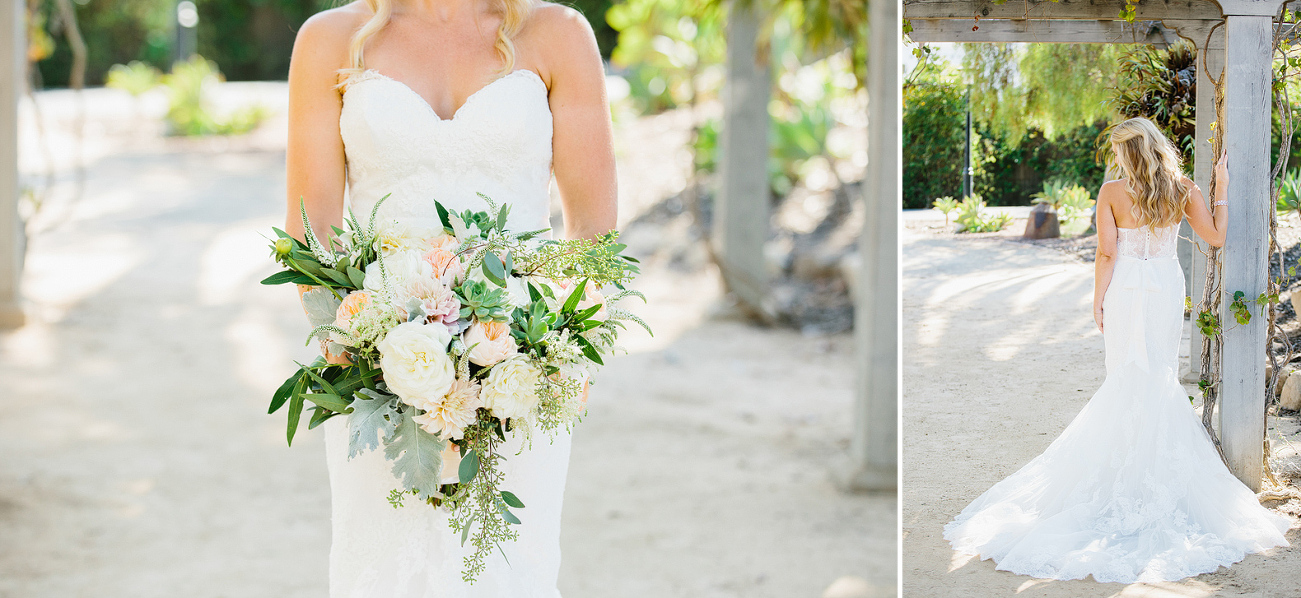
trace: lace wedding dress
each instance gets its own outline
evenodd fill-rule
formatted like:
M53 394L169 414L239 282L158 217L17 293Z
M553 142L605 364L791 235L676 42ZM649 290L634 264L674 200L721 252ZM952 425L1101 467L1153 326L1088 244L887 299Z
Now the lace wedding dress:
M495 80L469 97L451 119L441 119L422 97L400 82L370 70L352 76L345 87L340 125L346 153L349 203L363 221L381 196L392 194L381 206L379 216L418 226L441 228L433 200L453 210L487 210L479 192L510 206L508 228L521 231L549 228L552 127L546 84L531 70L518 70ZM382 451L369 451L349 460L345 417L336 417L323 424L332 496L333 538L329 562L331 598L558 598L559 538L561 509L571 438L562 432L552 441L548 435L535 434L530 444L517 433L501 446L504 485L527 505L519 511L518 541L502 543L504 554L492 553L484 571L472 585L461 581L462 558L469 553L449 526L446 512L412 499L396 510L387 500L390 490L400 488Z
M1107 377L1101 387L1066 429L1042 454L975 500L945 527L944 535L957 552L995 559L998 569L1040 578L1065 580L1092 577L1099 582L1141 582L1172 581L1208 572L1243 559L1246 554L1288 544L1284 537L1290 521L1263 508L1253 493L1226 469L1177 379L1178 347L1181 336L1184 290L1183 274L1176 256L1177 226L1164 228L1118 229L1118 258L1103 303Z

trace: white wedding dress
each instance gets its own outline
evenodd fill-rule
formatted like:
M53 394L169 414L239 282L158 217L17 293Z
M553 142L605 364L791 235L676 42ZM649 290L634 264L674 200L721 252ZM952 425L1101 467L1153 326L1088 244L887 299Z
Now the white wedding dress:
M944 536L957 552L995 559L998 569L1040 578L1067 580L1091 576L1098 582L1143 582L1172 581L1213 571L1243 559L1245 555L1288 544L1284 537L1290 521L1263 508L1253 493L1226 469L1178 381L1178 353L1184 310L1184 278L1176 256L1177 228L1118 229L1118 258L1103 303L1107 377L1094 396L1056 440L1039 456L980 496L944 528Z
M531 70L518 70L497 79L472 95L450 119L442 120L418 94L398 81L370 69L351 77L345 88L340 126L346 154L349 203L363 223L380 197L391 194L380 208L380 216L419 226L440 227L433 200L455 211L488 209L478 192L510 206L508 228L521 231L549 228L552 139L552 120L545 83ZM396 510L387 500L390 491L400 487L380 449L347 459L346 417L336 417L323 424L332 496L332 541L329 568L331 598L558 598L559 541L561 508L570 449L570 436L562 432L554 439L537 432L528 448L519 434L512 434L501 447L504 488L516 494L526 507L515 511L521 520L518 541L502 543L506 558L494 551L487 560L486 569L472 585L462 581L463 557L469 553L449 526L446 512L410 498Z

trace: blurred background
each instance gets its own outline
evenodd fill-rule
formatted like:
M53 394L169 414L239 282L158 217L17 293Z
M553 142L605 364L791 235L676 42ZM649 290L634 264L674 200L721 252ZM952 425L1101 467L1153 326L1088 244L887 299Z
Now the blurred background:
M274 271L263 236L284 222L285 77L296 29L307 17L339 2L313 0L19 0L26 5L27 87L19 104L19 206L26 248L21 290L28 321L0 336L0 567L0 597L324 596L329 538L329 490L318 433L284 446L282 421L263 414L272 391L312 349L302 345L308 329L293 292L256 283ZM638 284L651 300L638 310L657 335L626 334L627 353L605 368L575 442L566 497L561 588L565 596L813 597L842 598L894 595L897 526L895 493L860 492L836 481L854 431L853 291L867 154L866 3L855 0L778 1L588 0L570 4L590 20L606 60L619 170L620 230L645 270ZM731 266L717 199L728 167L760 182L745 204L760 241L747 264ZM726 167L725 89L745 76L760 83L749 99L769 125L756 129L758 158ZM746 267L750 288L722 275ZM728 56L747 58L748 68L729 66Z

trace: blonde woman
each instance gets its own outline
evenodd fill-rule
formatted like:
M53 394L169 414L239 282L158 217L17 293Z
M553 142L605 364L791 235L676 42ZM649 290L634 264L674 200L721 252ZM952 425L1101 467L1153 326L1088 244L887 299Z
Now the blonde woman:
M368 215L380 197L391 193L378 215L401 228L439 227L433 199L457 211L487 209L478 192L510 205L509 228L520 231L549 228L549 186L553 177L562 202L565 235L577 239L610 231L616 224L615 171L603 68L593 34L584 18L568 7L531 0L363 0L316 14L298 32L290 68L289 139L287 155L288 232L301 237L300 197L321 239L341 223L346 200L358 215ZM329 561L331 598L555 598L560 555L558 530L571 438L526 440L514 432L502 446L504 482L527 506L519 511L518 541L502 542L503 554L493 554L473 585L462 582L462 558L467 554L442 511L419 503L394 509L385 497L398 486L381 451L368 451L349 459L346 417L324 423L332 497L333 542Z
M1241 560L1247 554L1287 545L1284 535L1290 521L1261 507L1254 494L1228 471L1197 418L1178 379L1178 351L1184 312L1184 281L1176 253L1178 227L1185 216L1196 233L1212 245L1223 246L1227 221L1227 157L1216 165L1217 193L1210 211L1200 190L1181 174L1177 149L1149 120L1134 117L1117 125L1110 134L1114 173L1124 177L1104 184L1097 200L1098 242L1093 315L1104 334L1107 376L1101 387L1063 433L1039 456L975 500L945 527L945 537L958 552L994 559L998 569L1040 578L1081 579L1091 575L1098 582L1144 582L1171 581L1213 571Z

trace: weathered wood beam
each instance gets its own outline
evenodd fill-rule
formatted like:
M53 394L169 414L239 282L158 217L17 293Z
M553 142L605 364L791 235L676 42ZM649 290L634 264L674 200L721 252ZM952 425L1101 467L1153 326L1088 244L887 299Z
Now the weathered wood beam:
M855 335L857 347L857 371L856 405L850 467L839 476L843 486L857 490L893 491L897 488L899 373L898 293L899 289L898 234L902 174L899 153L901 146L901 81L898 57L901 23L896 0L869 0L870 29L868 60L869 111L868 128L869 157L867 175L863 184L866 216L859 241L860 268L855 289Z
M1253 317L1248 325L1234 325L1230 303L1235 292L1242 291L1250 302L1267 288L1268 232L1270 212L1274 207L1270 202L1270 114L1272 51L1272 18L1268 16L1230 16L1226 17L1226 51L1224 115L1224 142L1228 157L1228 227L1223 260L1221 321L1224 322L1220 413L1222 446L1232 472L1254 491L1260 490L1262 473L1262 445L1265 435L1265 377L1266 317Z
M1159 21L1146 21L1131 23L1122 21L1047 20L1043 19L1021 20L983 20L973 25L970 21L945 19L914 19L910 21L913 30L908 36L916 42L1013 43L1096 43L1151 44L1163 47L1180 42L1179 34L1171 27L1164 25Z
M25 79L26 65L25 4L20 0L3 0L8 4L0 10L0 74L0 128L0 329L17 327L23 323L19 284L22 268L22 224L17 211L19 192L17 157L17 119L18 101L26 87Z
M767 168L769 155L768 136L770 121L768 107L771 85L770 60L758 54L762 17L751 8L733 4L727 21L726 79L723 92L723 127L720 133L720 189L715 203L712 229L715 256L726 286L748 312L761 312L766 292L766 273L763 247L768 238L771 204Z
M1125 0L1010 0L999 5L990 0L903 0L904 19L959 19L974 23L986 19L1054 19L1077 20L1117 20L1121 11L1125 6ZM1146 21L1169 19L1220 19L1222 15L1220 6L1209 0L1140 0L1135 10L1135 20ZM1261 0L1237 0L1247 2Z

